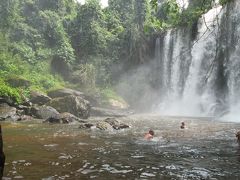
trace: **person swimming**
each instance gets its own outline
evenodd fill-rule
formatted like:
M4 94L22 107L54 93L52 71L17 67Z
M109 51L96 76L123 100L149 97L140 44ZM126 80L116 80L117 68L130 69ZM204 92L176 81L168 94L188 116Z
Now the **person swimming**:
M144 139L149 140L151 140L152 139L154 135L154 131L153 130L149 130L149 132L144 135Z
M237 141L239 144L240 146L240 131L239 131L236 133Z
M180 127L181 129L185 129L185 123L183 122L181 122L181 126Z

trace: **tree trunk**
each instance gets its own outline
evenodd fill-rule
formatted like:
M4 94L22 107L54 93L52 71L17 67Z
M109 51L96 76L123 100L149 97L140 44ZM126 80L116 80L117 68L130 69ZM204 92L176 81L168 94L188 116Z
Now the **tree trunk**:
M3 144L2 133L1 124L0 126L0 179L2 179L3 175L5 160L5 155L3 151Z

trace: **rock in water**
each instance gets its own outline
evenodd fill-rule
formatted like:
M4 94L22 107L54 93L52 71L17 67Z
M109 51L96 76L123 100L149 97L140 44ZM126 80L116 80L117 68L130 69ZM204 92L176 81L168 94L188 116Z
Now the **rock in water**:
M101 130L113 130L113 128L109 123L102 121L104 122L100 122L96 124L96 127Z
M124 124L120 122L114 118L108 118L104 120L106 122L110 124L113 128L117 130L127 128L131 127L130 126L126 124Z

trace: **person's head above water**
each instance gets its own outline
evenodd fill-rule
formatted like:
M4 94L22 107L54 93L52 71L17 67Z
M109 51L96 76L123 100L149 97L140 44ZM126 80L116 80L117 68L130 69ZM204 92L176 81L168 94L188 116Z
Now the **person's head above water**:
M153 136L154 135L154 131L153 130L149 130L149 134Z
M185 128L185 122L181 122L181 124L180 128L183 129Z
M154 131L150 129L148 133L145 134L144 138L148 140L151 140L152 139L154 135Z

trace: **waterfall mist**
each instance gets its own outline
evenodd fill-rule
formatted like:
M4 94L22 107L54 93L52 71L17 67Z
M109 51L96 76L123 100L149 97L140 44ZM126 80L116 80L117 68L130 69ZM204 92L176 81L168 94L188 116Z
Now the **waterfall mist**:
M143 109L164 115L197 116L211 116L228 121L240 121L238 118L240 105L240 41L240 2L234 1L225 7L217 5L199 19L197 26L197 32L194 32L194 28L185 27L176 29L169 30L156 39L155 52L155 57L153 61L126 75L123 79L119 86L120 92L129 100L133 100L134 104Z

